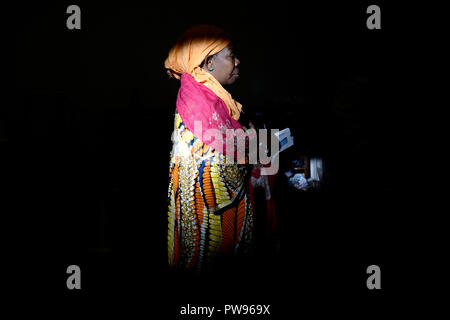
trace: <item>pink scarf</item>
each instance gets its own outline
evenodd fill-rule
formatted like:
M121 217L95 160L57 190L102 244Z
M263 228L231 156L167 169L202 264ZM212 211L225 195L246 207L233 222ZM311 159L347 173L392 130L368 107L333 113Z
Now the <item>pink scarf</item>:
M179 90L176 104L178 112L187 129L193 133L195 137L199 139L206 144L216 150L223 151L222 153L226 155L226 146L225 129L240 129L244 130L240 123L229 115L229 111L224 101L217 96L213 91L201 83L197 82L194 77L187 73L183 73L181 77L181 85ZM222 135L222 142L213 135L214 131Z

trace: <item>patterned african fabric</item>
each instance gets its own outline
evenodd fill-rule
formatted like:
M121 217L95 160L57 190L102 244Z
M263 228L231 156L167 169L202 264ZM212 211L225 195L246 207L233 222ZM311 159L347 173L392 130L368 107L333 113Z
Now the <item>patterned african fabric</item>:
M247 164L228 163L224 154L217 152L212 148L195 137L192 132L187 129L178 112L176 112L172 137L173 146L170 158L168 198L168 262L170 267L200 271L205 270L210 270L218 256L237 256L249 254L252 245L253 209L249 196L249 170Z

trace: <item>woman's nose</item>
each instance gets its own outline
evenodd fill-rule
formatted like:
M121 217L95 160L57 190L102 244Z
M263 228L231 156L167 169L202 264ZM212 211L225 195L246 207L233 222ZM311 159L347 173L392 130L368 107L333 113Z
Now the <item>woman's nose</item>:
M235 64L236 68L238 65L239 67L240 61L236 56L235 60Z

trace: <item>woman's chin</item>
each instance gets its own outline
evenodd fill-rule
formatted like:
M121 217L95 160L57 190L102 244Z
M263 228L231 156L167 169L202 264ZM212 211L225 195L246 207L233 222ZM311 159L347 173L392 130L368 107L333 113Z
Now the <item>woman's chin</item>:
M231 85L232 84L236 82L236 81L239 77L239 75L237 74L233 75L232 76L229 80L227 84Z

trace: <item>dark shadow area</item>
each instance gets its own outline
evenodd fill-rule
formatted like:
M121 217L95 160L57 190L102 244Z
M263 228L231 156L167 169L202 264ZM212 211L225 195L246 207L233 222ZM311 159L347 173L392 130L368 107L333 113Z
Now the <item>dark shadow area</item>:
M81 31L69 31L65 26L65 4L31 6L21 14L22 23L16 31L14 105L1 113L1 147L7 158L11 188L20 192L13 211L22 219L20 232L16 236L19 255L29 262L39 260L45 275L38 280L52 295L83 298L134 296L144 299L148 296L159 296L168 313L173 319L179 304L223 303L272 304L277 315L288 314L295 306L299 295L308 294L302 302L314 310L320 298L332 300L335 295L365 304L365 267L375 262L387 269L386 282L395 269L397 241L395 233L402 219L398 200L392 162L398 154L398 111L389 104L390 79L386 76L386 47L393 42L383 29L373 33L365 27L365 5L301 5L295 9L281 6L234 10L232 19L225 10L219 14L201 17L181 8L168 17L165 10L147 5L100 6L84 2L80 5L83 19ZM178 81L167 77L162 64L170 47L186 28L197 23L213 23L232 33L241 63L240 78L230 91L244 106L243 122L261 117L269 128L290 128L295 140L294 146L282 152L274 192L279 222L279 249L258 241L256 258L224 266L213 276L171 274L166 269L166 221L169 156ZM298 156L323 158L324 173L320 190L307 192L291 188L285 174ZM81 294L65 290L65 267L70 264L79 264L85 275ZM347 305L329 305L343 311Z

